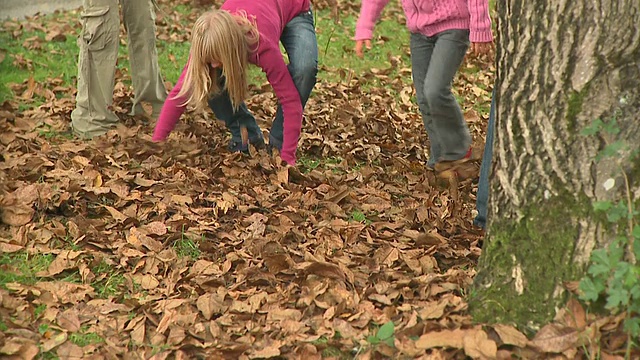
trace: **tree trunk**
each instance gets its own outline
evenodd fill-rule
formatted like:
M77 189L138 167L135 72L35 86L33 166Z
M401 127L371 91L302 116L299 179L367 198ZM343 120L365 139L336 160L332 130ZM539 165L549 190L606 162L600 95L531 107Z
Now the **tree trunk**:
M597 200L622 198L626 193L623 173L613 160L594 161L607 141L624 140L633 149L640 145L640 0L604 0L582 1L558 0L506 0L498 3L497 88L496 134L488 229L470 301L470 309L476 321L513 323L532 330L551 319L566 300L565 282L580 280L593 250L606 245L610 239L604 225L592 209L592 203ZM624 169L631 182L631 196L639 203L640 160L631 161L630 150L622 153ZM608 138L600 135L584 136L580 132L598 119L606 122L614 118L621 132ZM614 188L607 191L603 185L610 178L616 179Z

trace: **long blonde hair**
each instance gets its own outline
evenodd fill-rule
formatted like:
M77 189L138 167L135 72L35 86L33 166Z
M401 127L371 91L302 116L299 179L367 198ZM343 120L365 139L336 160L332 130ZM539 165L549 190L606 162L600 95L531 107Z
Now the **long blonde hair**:
M206 107L208 97L221 93L226 87L233 107L236 111L248 95L247 68L249 53L257 50L259 35L254 19L250 20L245 12L240 12L235 15L223 10L211 10L200 16L196 21L192 30L191 41L190 57L182 87L177 97L187 97L184 104L200 109ZM220 87L219 71L210 66L217 62L225 79L224 87Z

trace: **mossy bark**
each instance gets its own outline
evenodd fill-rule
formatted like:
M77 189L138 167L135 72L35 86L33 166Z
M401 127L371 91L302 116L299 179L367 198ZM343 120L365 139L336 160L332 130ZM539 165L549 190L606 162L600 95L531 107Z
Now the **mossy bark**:
M498 4L497 91L496 134L488 229L474 286L470 293L470 310L476 321L513 323L524 329L534 329L551 319L567 297L563 283L581 279L592 250L606 245L610 237L591 207L592 201L620 199L625 191L617 161L594 161L596 156L608 142L623 140L634 150L640 146L640 33L636 28L640 21L640 2L636 0L595 0L587 3L564 0L507 0ZM615 118L620 132L603 136L583 136L579 133L598 119L609 121ZM633 175L632 151L626 151L618 157L629 175ZM610 178L616 179L615 187L608 190L602 186ZM636 191L640 180L632 176L632 192Z

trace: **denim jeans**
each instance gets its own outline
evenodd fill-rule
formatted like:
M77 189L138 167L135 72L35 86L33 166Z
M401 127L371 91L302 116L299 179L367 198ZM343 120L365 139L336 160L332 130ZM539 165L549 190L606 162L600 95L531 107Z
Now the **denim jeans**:
M410 44L413 80L416 91L417 100L431 145L427 166L433 167L436 162L443 160L457 160L463 158L471 144L471 137L460 107L451 91L452 82L469 46L469 30L447 30L430 37L416 33L411 34Z
M474 220L474 225L485 229L487 219L488 209L489 187L489 180L492 164L492 159L495 125L495 87L494 89L491 104L488 125L485 142L485 146L481 165L479 179L477 195L476 206L478 213Z
M284 47L289 59L288 69L300 96L303 109L316 82L318 63L318 51L313 12L310 10L300 14L287 23L281 36L280 40ZM227 91L209 100L209 105L218 119L224 121L232 136L231 145L241 143L240 125L244 125L248 130L250 142L255 144L259 142L264 142L262 132L254 117L243 102L238 110L234 112ZM283 127L284 117L281 105L279 105L272 126L270 134L270 145L281 150L283 138Z

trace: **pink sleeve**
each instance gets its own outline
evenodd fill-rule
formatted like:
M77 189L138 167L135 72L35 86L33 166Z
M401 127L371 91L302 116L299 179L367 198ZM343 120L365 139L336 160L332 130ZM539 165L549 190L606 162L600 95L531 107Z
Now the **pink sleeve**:
M156 142L165 140L173 129L175 128L177 122L187 107L183 105L186 100L185 98L176 98L182 87L188 64L184 68L176 84L170 92L164 103L155 127L152 140Z
M469 0L468 2L470 17L470 42L492 42L493 38L489 11L488 0Z
M300 135L302 123L303 108L299 94L280 51L279 47L274 46L259 54L259 65L266 74L267 78L273 89L280 105L282 106L284 118L283 125L284 129L282 150L280 155L282 159L290 165L295 165L296 159L296 152Z
M370 40L373 36L373 31L376 23L379 18L382 11L389 1L390 0L362 0L359 17L356 26L354 40Z

